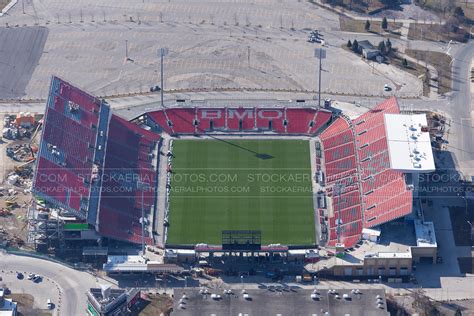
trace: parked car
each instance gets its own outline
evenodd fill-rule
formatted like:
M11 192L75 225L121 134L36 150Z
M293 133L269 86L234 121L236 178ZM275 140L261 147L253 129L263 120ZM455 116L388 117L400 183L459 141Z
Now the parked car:
M19 279L20 280L24 278L24 276L21 272L17 272L16 276L18 280Z
M31 273L29 273L27 279L30 280L34 279L36 277L35 274Z
M46 306L47 304L47 309L49 309L49 310L53 308L53 304L51 300L52 299L47 299L47 303Z

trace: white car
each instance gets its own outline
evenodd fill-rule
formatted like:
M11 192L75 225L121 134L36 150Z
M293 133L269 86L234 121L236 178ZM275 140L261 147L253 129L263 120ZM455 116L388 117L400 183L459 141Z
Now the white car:
M47 299L47 309L49 309L49 310L53 308L53 304L51 300L52 299Z
M211 294L211 298L215 300L220 300L221 299L221 295L217 294Z
M387 84L385 84L384 87L384 91L390 91L391 89L389 85Z
M36 276L35 274L31 273L29 274L28 275L27 279L30 280L34 279Z

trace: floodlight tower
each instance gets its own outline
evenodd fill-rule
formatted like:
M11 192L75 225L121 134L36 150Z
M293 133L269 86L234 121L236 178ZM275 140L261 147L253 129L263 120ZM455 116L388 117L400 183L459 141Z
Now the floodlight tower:
M158 50L158 54L160 57L160 63L161 65L160 69L161 83L160 91L161 103L161 108L163 108L164 100L163 89L164 91L164 72L163 65L164 55L165 57L168 53L168 49L166 48L161 48Z
M141 181L137 182L137 188L141 190L141 216L140 220L142 232L141 230L142 237L141 235L142 256L144 257L145 255L145 221L146 221L144 209L144 191L149 188L149 184L148 184L144 182Z
M326 57L326 50L322 48L316 48L314 51L314 56L319 59L319 71L318 90L318 106L321 107L321 81L322 63L322 59L325 59Z

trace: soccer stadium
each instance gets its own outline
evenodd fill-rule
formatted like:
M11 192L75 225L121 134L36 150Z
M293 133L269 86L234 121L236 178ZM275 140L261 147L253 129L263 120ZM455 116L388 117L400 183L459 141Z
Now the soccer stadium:
M107 102L88 94L61 79L53 77L45 113L44 124L33 183L33 191L38 198L57 208L68 222L84 228L78 232L65 232L66 238L90 239L103 238L141 244L153 245L159 248L192 249L203 252L234 250L275 251L321 247L354 247L361 239L362 231L410 214L413 206L413 185L417 178L413 174L435 170L425 120L402 115L396 98L388 99L358 117L352 118L331 107L287 106L232 106L207 107L175 106L161 107L128 121L113 113ZM394 153L405 153L406 159L397 158ZM428 136L428 147L423 146Z

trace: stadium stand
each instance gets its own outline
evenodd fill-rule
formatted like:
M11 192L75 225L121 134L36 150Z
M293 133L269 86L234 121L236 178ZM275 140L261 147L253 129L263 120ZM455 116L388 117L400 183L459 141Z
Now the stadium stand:
M255 108L244 108L227 108L225 109L227 121L227 131L250 131L255 130L255 121L256 113Z
M155 204L155 195L157 183L157 171L152 164L153 154L160 143L160 135L145 130L113 114L109 126L109 134L104 169L104 180L99 212L98 225L98 231L101 235L132 242L141 242L142 233L140 219L142 215L142 197L143 199L143 209L145 213L145 218L149 218ZM146 239L147 244L152 242L152 237L148 235Z
M234 132L239 131L245 132L264 131L271 131L283 134L298 134L311 135L317 133L330 122L332 116L332 112L326 110L309 108L241 108L226 107L228 108L170 108L146 113L150 121L162 131L172 134L185 134L204 133L212 131Z
M142 210L147 220L156 209L157 173L156 169L161 145L161 136L156 131L172 134L201 134L213 131L231 132L236 131L272 131L279 134L308 135L319 135L315 157L317 169L324 172L325 197L329 199L328 210L319 208L320 219L327 232L327 245L333 246L339 241L348 248L354 246L360 239L363 228L376 226L410 213L412 208L412 192L407 190L403 173L390 169L390 163L384 117L385 113L400 113L396 98L391 98L354 120L342 115L332 121L332 112L323 109L266 107L258 108L231 107L215 108L190 107L184 108L170 108L146 113L147 120L155 131L148 131L111 113L110 108L106 103L84 92L59 78L53 77L46 109L43 129L33 182L33 192L47 201L60 207L95 227L101 236L138 243L142 240ZM154 243L148 221L144 221L147 225L145 243Z
M391 170L385 131L384 114L389 113L400 113L396 98L390 98L356 119L352 120L344 116L337 118L320 136L324 160L321 164L326 176L327 194L332 200L333 216L327 220L329 228L328 244L332 246L337 243L338 237L337 230L339 225L339 240L347 247L352 247L359 241L362 228L376 226L410 213L412 209L412 192L407 190L403 173Z
M51 83L50 93L47 104L39 153L37 159L36 173L33 182L33 192L50 202L58 202L61 207L82 219L86 219L90 209L93 214L96 207L95 200L96 196L91 193L96 183L92 173L101 163L101 155L96 152L104 149L104 138L99 136L107 132L107 126L102 123L108 120L109 108L105 103L58 78L53 76Z

